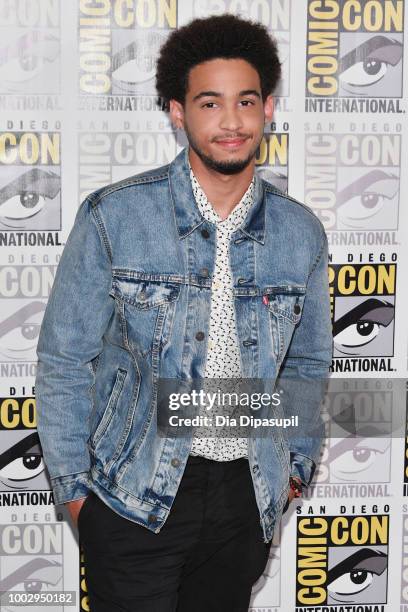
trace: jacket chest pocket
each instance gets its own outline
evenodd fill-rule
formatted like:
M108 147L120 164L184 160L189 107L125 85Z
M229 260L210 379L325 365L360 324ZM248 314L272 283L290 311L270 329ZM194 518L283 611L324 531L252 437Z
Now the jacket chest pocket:
M174 319L175 307L180 291L180 286L175 283L137 279L127 276L114 275L110 294L123 305L124 320L122 324L125 342L130 348L144 357L151 353L158 352L170 339Z
M300 322L302 315L304 302L306 295L306 286L287 285L285 286L276 286L266 287L263 291L263 301L267 306L269 314L269 321L274 353L278 364L282 361L287 351L293 335L295 328Z

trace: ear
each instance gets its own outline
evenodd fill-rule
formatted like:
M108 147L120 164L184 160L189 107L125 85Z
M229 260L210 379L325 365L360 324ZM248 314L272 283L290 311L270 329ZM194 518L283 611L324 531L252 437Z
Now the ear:
M169 100L169 111L171 123L173 124L176 129L183 129L184 125L184 109L181 103L174 99Z
M265 98L264 109L264 113L265 123L271 121L273 116L274 108L274 100L272 95L268 95L266 99Z

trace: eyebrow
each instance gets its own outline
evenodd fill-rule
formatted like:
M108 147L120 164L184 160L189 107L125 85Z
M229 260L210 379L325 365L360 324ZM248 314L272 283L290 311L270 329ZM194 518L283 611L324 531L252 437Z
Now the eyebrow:
M214 91L203 91L193 97L193 102L203 97L224 97L224 94ZM253 95L257 96L260 100L260 94L257 90L251 89L246 89L248 90L243 90L239 92L238 96Z

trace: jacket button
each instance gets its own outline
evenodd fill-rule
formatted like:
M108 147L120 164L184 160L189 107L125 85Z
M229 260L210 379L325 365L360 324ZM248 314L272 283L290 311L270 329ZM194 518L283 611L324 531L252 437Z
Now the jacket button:
M209 276L209 272L208 268L205 268L205 267L200 270L200 275L204 277L208 277Z
M295 314L299 314L301 310L300 306L297 304L295 304L294 308L294 312Z
M206 229L202 229L201 232L201 236L202 234L203 238L208 239L210 235L209 231Z
M172 458L171 463L172 466L174 467L178 467L180 465L180 461L179 459L175 457L176 458Z
M157 521L157 517L153 514L149 514L148 517L148 521L151 523L155 523Z
M204 339L205 335L203 331L200 331L196 333L195 338L200 341L202 341Z

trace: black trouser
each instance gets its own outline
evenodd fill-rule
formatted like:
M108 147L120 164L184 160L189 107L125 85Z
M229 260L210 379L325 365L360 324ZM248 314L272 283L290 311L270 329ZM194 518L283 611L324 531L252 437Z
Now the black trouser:
M85 573L91 612L247 612L253 585L261 575L266 565L271 544L263 541L260 519L248 462L245 458L221 462L190 455L176 496L167 519L159 533L155 533L115 513L93 493L80 513L78 527L85 558Z

